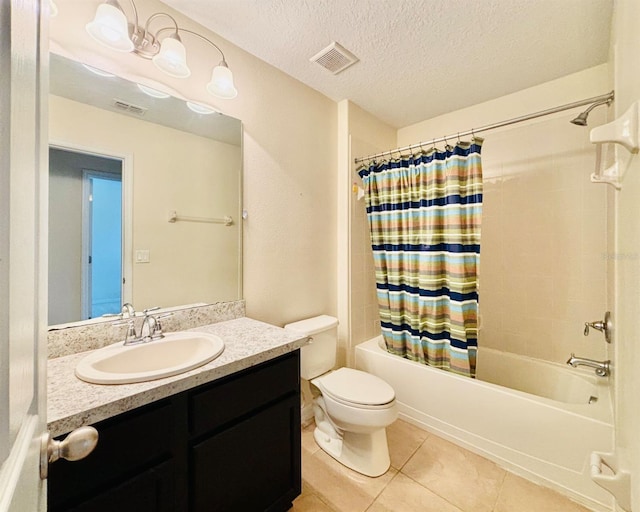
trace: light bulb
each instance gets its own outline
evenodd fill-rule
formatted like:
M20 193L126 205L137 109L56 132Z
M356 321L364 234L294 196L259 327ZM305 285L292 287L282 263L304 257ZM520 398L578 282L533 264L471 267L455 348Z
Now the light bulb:
M131 52L134 48L133 43L129 37L128 26L128 22L124 13L120 10L118 6L110 3L103 3L98 6L94 20L86 25L87 32L98 42L116 51Z
M162 71L171 76L178 78L187 78L191 73L186 62L186 49L176 34L165 38L162 41L159 53L152 58L153 63Z
M207 84L206 88L209 93L223 99L232 99L237 96L238 92L233 83L233 75L224 61L213 69L211 81Z

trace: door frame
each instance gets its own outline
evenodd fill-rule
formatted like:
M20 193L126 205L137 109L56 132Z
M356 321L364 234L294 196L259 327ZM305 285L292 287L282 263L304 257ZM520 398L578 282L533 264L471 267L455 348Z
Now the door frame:
M51 148L105 158L121 160L122 165L122 275L124 282L122 286L122 303L133 302L133 220L133 154L96 147L90 147L72 142L50 139L47 147Z

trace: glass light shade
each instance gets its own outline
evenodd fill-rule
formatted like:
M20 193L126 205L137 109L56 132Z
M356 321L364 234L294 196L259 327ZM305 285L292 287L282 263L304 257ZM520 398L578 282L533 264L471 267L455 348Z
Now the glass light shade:
M162 40L159 53L153 57L152 61L160 70L171 76L178 78L187 78L191 73L186 62L186 50L181 41L173 36L169 36Z
M224 62L213 69L211 81L207 84L206 88L209 93L223 99L232 99L237 96L238 92L233 83L233 76L231 72Z
M124 14L117 6L107 3L103 3L98 6L94 20L86 25L87 32L98 42L116 51L131 52L134 48L133 43L129 37L127 17Z
M49 0L50 8L50 17L56 17L58 14L58 8L54 1L53 0Z

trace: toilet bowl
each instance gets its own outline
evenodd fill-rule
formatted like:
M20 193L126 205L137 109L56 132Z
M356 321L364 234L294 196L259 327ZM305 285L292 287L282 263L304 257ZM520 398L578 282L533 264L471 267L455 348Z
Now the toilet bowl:
M385 428L397 419L398 414L394 389L380 378L362 371L349 368L333 369L337 345L337 319L323 315L286 325L285 329L296 331L311 338L311 343L301 349L301 377L311 383L318 395L313 401L313 412L316 424L314 439L321 449L346 466L362 474L374 477L382 475L389 469L390 461Z

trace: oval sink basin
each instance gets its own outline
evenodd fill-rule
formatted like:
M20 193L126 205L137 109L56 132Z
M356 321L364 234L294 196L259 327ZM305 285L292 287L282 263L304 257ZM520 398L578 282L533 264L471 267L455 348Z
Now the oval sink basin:
M179 374L206 364L221 354L224 349L224 341L219 337L212 334L197 332L179 332L167 334L161 339L135 345L125 346L122 342L94 351L81 360L76 367L75 373L78 378L87 382L99 384L119 384L143 382Z

